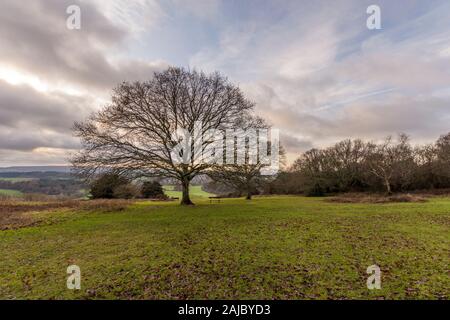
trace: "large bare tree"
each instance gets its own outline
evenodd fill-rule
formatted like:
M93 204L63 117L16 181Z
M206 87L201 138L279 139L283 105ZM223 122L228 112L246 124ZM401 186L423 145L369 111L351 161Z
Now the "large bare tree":
M200 161L203 152L190 152L196 148L203 151L215 143L214 139L201 139L201 136L212 130L227 130L253 108L253 104L245 98L240 89L232 84L224 77L218 73L208 74L172 67L162 72L155 73L152 79L145 82L123 83L114 89L111 103L100 111L91 115L87 121L75 124L74 131L81 140L83 149L71 159L76 171L86 177L91 177L97 173L107 170L134 177L149 176L159 176L178 180L184 189L181 204L187 205L192 204L189 194L190 181L197 175L209 168L213 164ZM194 129L199 131L196 138L189 141L183 134L188 133L194 136ZM184 138L185 148L176 149ZM183 157L183 162L179 161L178 156ZM186 132L180 134L180 129ZM197 123L201 123L200 129Z

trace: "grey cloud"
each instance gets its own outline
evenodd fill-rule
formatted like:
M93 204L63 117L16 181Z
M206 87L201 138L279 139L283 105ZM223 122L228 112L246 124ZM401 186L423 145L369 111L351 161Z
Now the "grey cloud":
M215 28L220 31L217 47L210 42L189 59L193 67L208 71L219 70L241 85L246 93L257 105L257 112L281 131L281 139L289 154L297 154L311 147L325 146L348 137L380 139L387 135L405 132L416 138L430 141L450 130L450 95L448 89L450 78L450 31L448 24L449 2L435 0L426 2L415 0L399 4L386 0L379 1L383 11L383 31L368 31L365 26L366 10L371 1L341 0L338 5L326 1L287 1L281 6L276 2L266 5L247 4L250 13L246 19L234 18L221 25L226 19L215 19ZM24 1L4 0L0 2L0 63L32 74L46 82L84 88L90 95L76 97L54 92L42 93L23 86L12 86L0 81L0 159L24 159L26 153L19 150L34 150L39 147L70 149L76 147L77 141L70 136L72 121L85 117L94 107L91 96L106 95L113 86L122 81L147 79L153 71L166 65L162 62L151 63L135 59L119 59L128 49L129 39L136 35L132 27L125 29L126 24L115 24L103 9L110 6L134 20L137 6L116 0L112 2L80 0L44 0ZM78 3L82 9L82 29L76 32L66 29L66 6ZM195 14L187 12L186 16L204 19L216 14L217 6ZM378 92L392 88L388 93L372 96L371 92ZM48 154L44 158L53 163L58 158ZM177 30L171 34L190 35ZM37 154L28 153L37 162ZM138 1L149 5L155 1ZM164 8L168 6L150 6L148 8Z
M386 103L381 102L366 104L355 103L340 110L337 115L336 120L339 125L332 130L323 127L324 132L342 137L347 136L354 137L359 134L376 139L380 139L384 136L400 133L406 133L420 139L435 140L440 134L444 134L450 130L450 101L447 99L442 99L429 97L423 100L400 96L389 99Z
M306 25L291 22L286 32L272 32L282 27L272 26L261 31L253 27L252 32L239 32L224 35L223 39L237 39L237 41L224 42L218 50L201 51L192 61L211 69L232 62L231 74L238 79L240 73L251 74L252 78L245 83L243 88L252 100L256 102L258 112L275 126L288 133L293 139L285 145L288 153L302 151L301 143L297 149L295 139L310 141L314 147L326 146L345 138L381 139L385 136L403 132L409 134L418 141L431 141L449 130L450 110L450 94L445 90L450 82L450 50L448 20L449 5L442 2L440 7L429 6L418 16L410 11L400 13L400 19L396 20L396 12L401 11L401 6L383 2L384 13L389 10L388 19L389 26L381 32L365 33L365 10L361 10L358 18L352 14L344 17L339 10L331 14L326 8L315 15L322 18ZM363 8L365 4L347 1L354 8ZM428 5L416 2L410 9ZM436 92L444 92L438 99ZM309 23L314 15L308 15ZM341 19L344 24L334 21Z
M90 111L94 109L93 102L86 98L54 93L50 95L36 91L32 88L28 86L16 86L0 81L0 149L22 151L31 151L37 148L50 148L71 149L79 147L79 142L72 135L71 128L75 120L81 120L87 116Z
M65 150L75 149L79 147L78 139L72 136L71 128L74 121L84 119L90 112L99 107L95 101L95 96L106 97L114 86L123 81L149 79L154 71L161 69L166 64L161 62L150 62L134 59L111 59L120 53L130 35L128 31L119 27L107 18L90 1L68 0L37 0L24 2L11 0L2 0L0 4L0 67L5 67L29 74L50 86L50 91L46 92L37 91L27 85L12 85L0 80L0 163L29 163L27 159L37 163L64 163L66 159ZM66 8L73 4L81 6L81 30L70 30L66 28ZM53 91L53 86L57 89L68 87L87 93L82 96L73 96L60 91ZM40 148L49 148L48 152L36 152Z
M92 4L75 0L35 0L26 4L13 0L3 0L0 5L0 37L2 41L0 45L0 60L15 67L36 75L42 79L50 82L75 84L82 87L92 87L96 89L108 89L124 80L148 78L156 70L160 69L164 64L160 63L153 64L142 61L120 62L112 64L107 55L116 53L127 37L127 32L117 27L111 22ZM74 4L79 5L81 9L81 30L70 30L66 28L66 7Z
M274 125L290 135L292 139L286 146L287 152L297 152L302 151L304 145L294 140L311 141L310 145L316 147L326 146L343 139L350 138L358 138L378 140L382 139L386 136L401 133L407 133L419 141L434 141L439 135L450 131L450 100L445 98L426 97L418 98L395 94L376 99L357 101L319 112L310 111L310 113L287 107L279 108L264 100L259 103L260 112L266 116Z
M28 86L24 85L18 86L9 84L0 80L0 125L11 128L19 129L26 128L45 129L67 133L75 120L81 120L94 110L93 103L86 97L79 97L67 95L60 93L50 93L50 94L39 92Z
M295 134L288 132L285 131L280 133L280 141L282 146L292 154L297 155L310 149L314 147L312 141L304 139L301 139L295 136Z
M67 154L59 152L47 153L39 153L35 152L35 153L27 151L20 151L4 150L0 149L0 167L15 166L45 165L67 165Z
M0 126L0 135L3 137L0 141L0 150L17 151L26 151L30 152L39 148L64 149L68 149L69 150L81 147L77 140L69 135L53 132L45 132L44 127L42 130L31 128L30 129L24 128L19 131L12 131L9 129Z

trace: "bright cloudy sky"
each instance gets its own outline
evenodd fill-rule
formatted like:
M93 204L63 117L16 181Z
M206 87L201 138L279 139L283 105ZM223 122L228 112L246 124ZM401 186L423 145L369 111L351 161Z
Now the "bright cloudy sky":
M78 148L78 141L70 135L73 122L84 118L107 102L113 87L121 81L149 79L154 71L161 70L169 65L183 66L208 71L220 71L241 87L256 104L256 111L281 131L282 141L291 159L308 148L326 146L349 136L375 140L404 131L419 143L432 141L450 130L450 0L338 0L334 1L290 0L103 0L0 0L0 166L64 164L69 154ZM372 3L381 7L382 30L368 30L366 26L367 8ZM81 30L66 29L66 8L73 3L81 7Z

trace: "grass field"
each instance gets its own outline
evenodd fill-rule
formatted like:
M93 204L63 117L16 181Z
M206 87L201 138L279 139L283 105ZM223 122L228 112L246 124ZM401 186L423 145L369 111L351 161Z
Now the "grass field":
M23 193L19 191L15 190L5 189L0 189L0 196L4 196L15 197L19 197L23 195Z
M8 178L0 177L0 181L3 181L14 182L12 183L17 182L23 182L37 180L34 178Z
M214 194L206 192L202 190L201 186L191 186L189 190L190 191L190 195L192 199L199 198L206 198L212 196L214 196ZM181 198L182 196L182 192L180 191L174 191L174 186L172 185L164 185L163 188L166 195L170 197L176 197Z
M424 203L350 204L331 203L318 198L290 197L257 198L251 201L240 199L225 199L222 203L210 205L207 199L197 198L195 207L182 207L174 202L138 202L121 211L111 212L71 210L32 214L44 221L42 225L0 232L0 297L10 299L23 298L90 299L116 298L127 299L324 299L419 299L449 299L450 198L433 198ZM376 263L382 270L382 290L368 290L366 286L366 268ZM81 268L81 290L70 291L66 287L66 268L74 263Z

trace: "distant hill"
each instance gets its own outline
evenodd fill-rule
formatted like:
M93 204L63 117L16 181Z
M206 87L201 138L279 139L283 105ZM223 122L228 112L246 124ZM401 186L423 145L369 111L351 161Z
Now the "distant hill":
M38 172L52 172L65 173L69 173L70 171L70 166L14 166L10 167L0 167L0 173L8 173L15 172L19 173Z

